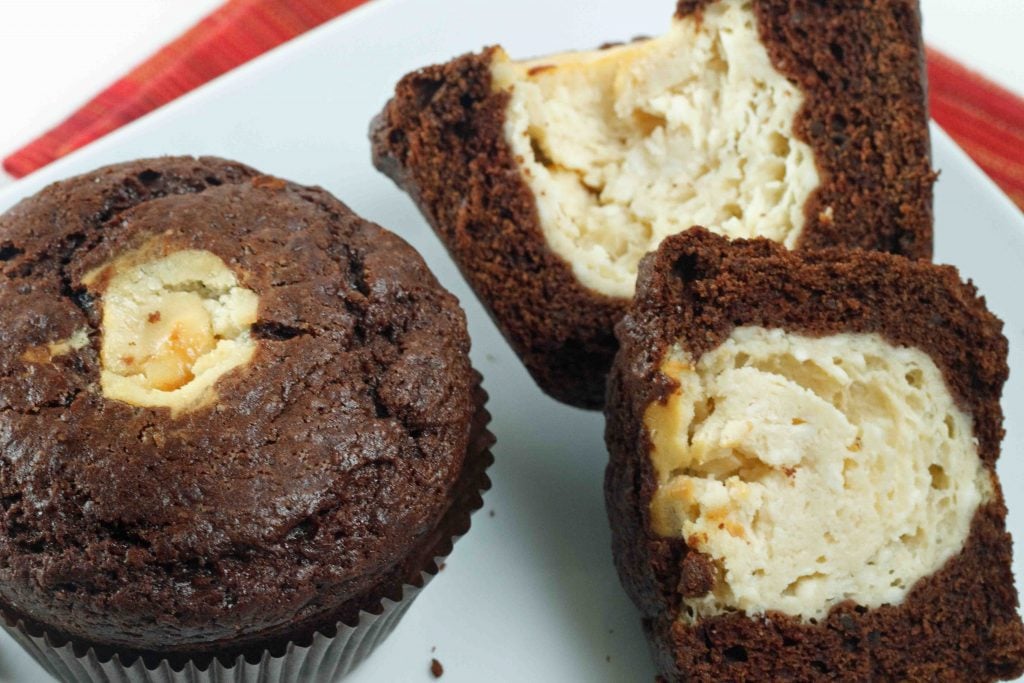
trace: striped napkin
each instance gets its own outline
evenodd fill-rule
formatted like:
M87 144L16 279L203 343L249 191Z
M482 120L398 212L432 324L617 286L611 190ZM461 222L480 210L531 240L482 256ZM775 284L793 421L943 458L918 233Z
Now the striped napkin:
M927 49L930 107L931 115L1020 208L1024 209L1024 100L981 76L934 49Z
M305 32L364 3L369 0L231 0L83 106L62 123L3 160L3 168L14 177L22 177L198 87L204 83ZM973 72L933 49L927 50L931 115L1019 206L1024 210L1024 100Z

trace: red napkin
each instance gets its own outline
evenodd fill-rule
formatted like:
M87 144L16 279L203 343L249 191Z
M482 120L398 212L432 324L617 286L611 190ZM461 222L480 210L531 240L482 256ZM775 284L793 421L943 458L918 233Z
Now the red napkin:
M3 160L4 170L18 178L38 169L290 39L363 3L368 0L230 0L70 116L66 121ZM928 49L931 115L1023 210L1024 206L1024 100L969 70L939 52Z
M103 136L273 48L367 1L363 0L229 0L189 30L84 105L62 123L4 159L3 167L12 176L20 178Z
M927 52L931 115L1007 194L1020 207L1024 210L1024 100L963 66L936 50L929 48Z

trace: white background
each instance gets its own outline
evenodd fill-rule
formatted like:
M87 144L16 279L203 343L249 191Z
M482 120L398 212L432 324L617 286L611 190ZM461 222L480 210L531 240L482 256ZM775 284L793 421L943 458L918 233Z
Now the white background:
M217 0L0 0L0 158L64 119L71 111L221 4ZM1024 95L1024 0L922 0L927 41L1017 92ZM671 5L672 0L639 0L645 3Z

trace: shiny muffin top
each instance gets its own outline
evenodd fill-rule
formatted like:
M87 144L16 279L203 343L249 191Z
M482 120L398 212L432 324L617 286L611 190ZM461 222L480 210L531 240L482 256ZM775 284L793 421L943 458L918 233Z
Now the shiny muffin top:
M462 468L476 406L464 314L411 247L396 236L360 218L326 192L267 177L239 164L212 158L163 158L116 165L52 185L0 217L0 608L86 642L140 651L187 651L202 644L270 637L326 615L346 616L342 608L370 591L439 524Z

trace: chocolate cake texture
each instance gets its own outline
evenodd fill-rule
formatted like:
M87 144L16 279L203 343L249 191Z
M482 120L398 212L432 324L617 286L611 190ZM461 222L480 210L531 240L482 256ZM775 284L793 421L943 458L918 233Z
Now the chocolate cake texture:
M1011 539L1005 528L1006 507L995 468L1004 431L1000 397L1008 373L1002 324L956 270L887 254L835 249L792 252L766 239L732 241L698 228L667 239L641 263L635 302L616 330L621 346L610 376L606 436L610 454L605 486L615 560L623 584L638 608L663 680L790 680L982 681L1014 678L1024 672L1024 634L1011 567Z
M413 72L403 78L371 129L374 163L411 195L540 387L553 397L576 406L599 409L605 398L605 377L617 348L613 330L633 294L637 261L666 236L699 224L731 237L768 237L793 249L838 246L884 251L924 260L932 255L932 173L919 7L916 0L884 0L868 3L824 3L807 0L682 0L668 34L603 49L514 62L498 46Z
M456 299L439 285L419 255L399 237L357 216L326 191L263 175L239 163L213 158L167 157L114 165L51 185L0 216L0 587L0 608L9 622L20 621L54 641L121 657L199 662L281 651L341 624L355 625L362 610L377 611L383 598L400 599L404 583L419 586L480 504L491 442L479 375L471 368L465 319Z

